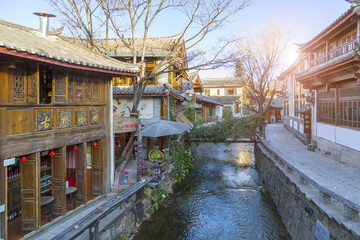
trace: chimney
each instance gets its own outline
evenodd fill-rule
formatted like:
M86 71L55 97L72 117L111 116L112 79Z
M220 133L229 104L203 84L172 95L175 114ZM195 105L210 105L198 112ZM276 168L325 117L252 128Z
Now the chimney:
M48 36L49 26L49 18L51 17L55 17L55 15L47 13L34 12L36 13L33 13L41 18L39 18L40 22L40 26L39 30L42 35L44 36Z

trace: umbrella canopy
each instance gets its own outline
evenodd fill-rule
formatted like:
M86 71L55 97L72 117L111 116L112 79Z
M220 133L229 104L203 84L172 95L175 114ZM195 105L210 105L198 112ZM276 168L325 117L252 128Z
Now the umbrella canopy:
M176 122L172 121L160 120L158 121L153 123L146 126L142 129L142 136L147 137L156 137L172 135L177 135L182 133L190 129L191 127L183 123Z

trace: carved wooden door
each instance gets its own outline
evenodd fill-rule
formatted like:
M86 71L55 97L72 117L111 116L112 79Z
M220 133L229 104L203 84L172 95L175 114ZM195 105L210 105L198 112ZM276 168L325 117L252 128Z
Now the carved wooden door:
M40 228L40 186L39 182L40 176L40 153L36 153L34 154L26 155L27 160L25 163L21 163L20 172L21 170L21 205L22 213L21 224L22 230L31 231Z
M59 148L55 150L54 149L55 155L53 156L52 171L52 195L54 198L52 213L55 215L64 215L66 212L66 168L65 170L66 164L66 147L62 147L64 148Z
M76 196L76 201L82 203L86 203L87 201L87 197L86 180L87 182L86 173L86 143L84 143L78 145L79 150L78 148L76 159L76 185L77 189Z
M100 141L96 147L92 146L92 195L99 195L103 194L103 152L102 150L104 141Z

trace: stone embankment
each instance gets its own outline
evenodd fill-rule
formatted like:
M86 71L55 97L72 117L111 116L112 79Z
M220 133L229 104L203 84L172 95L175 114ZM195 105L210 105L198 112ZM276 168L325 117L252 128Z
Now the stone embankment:
M360 239L360 224L359 220L360 202L360 169L341 163L315 152L308 151L304 145L288 132L279 124L272 124L267 126L266 139L258 137L255 149L256 166L264 182L265 187L270 193L286 227L293 239Z

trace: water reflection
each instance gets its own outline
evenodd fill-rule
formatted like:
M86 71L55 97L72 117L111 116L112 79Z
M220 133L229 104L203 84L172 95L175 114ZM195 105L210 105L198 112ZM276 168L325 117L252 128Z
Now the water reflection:
M240 149L230 145L220 145L216 146L220 151L208 148L210 157L197 155L194 169L189 177L182 183L177 185L173 194L166 200L167 208L162 207L147 221L142 225L135 239L141 240L152 239L256 239L290 239L269 195L259 190L262 182L254 166L253 145L243 143ZM235 153L237 157L228 157Z

